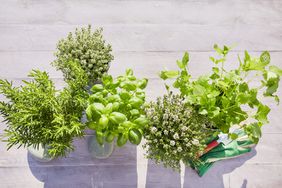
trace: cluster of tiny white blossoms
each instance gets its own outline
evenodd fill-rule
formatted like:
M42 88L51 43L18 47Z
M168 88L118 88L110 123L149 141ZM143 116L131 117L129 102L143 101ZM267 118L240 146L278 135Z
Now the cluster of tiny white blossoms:
M66 79L67 78L72 77L71 72L66 64L70 62L70 61L74 61L79 62L82 67L88 76L90 82L94 82L100 79L103 74L107 72L109 68L109 64L113 59L113 55L111 54L112 50L111 45L105 43L102 33L102 28L98 29L92 33L91 28L89 24L88 28L84 28L78 29L73 33L68 34L67 38L60 40L57 45L57 51L54 55L58 58L52 63L55 67L63 72Z
M146 114L150 123L145 129L144 134L146 141L145 148L147 157L154 160L158 163L163 163L167 167L171 167L176 170L180 170L180 160L191 160L195 161L197 158L197 154L203 151L206 146L206 139L210 132L209 132L211 125L205 116L198 114L194 108L186 103L184 99L180 96L171 94L165 95L161 98L158 98L156 102L151 102L146 109Z

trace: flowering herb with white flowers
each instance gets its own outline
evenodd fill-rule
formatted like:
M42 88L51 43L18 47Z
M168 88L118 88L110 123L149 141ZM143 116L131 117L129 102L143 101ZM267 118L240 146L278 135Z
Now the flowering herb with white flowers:
M211 136L215 131L212 125L206 116L200 114L191 106L187 103L183 97L171 93L158 98L156 102L150 102L146 108L146 115L149 120L149 122L144 131L144 136L146 140L144 147L146 151L146 155L149 159L153 159L158 163L162 163L166 167L170 167L176 170L180 171L180 161L185 159L186 160L197 161L198 155L201 152L205 149L207 138Z
M67 64L71 61L75 61L79 63L88 76L90 84L100 79L103 74L107 72L109 68L109 64L113 59L113 55L111 54L112 50L111 45L105 43L102 33L102 28L98 29L92 33L91 28L89 24L88 28L84 28L78 29L73 33L68 34L67 38L60 40L57 45L57 51L55 55L57 59L52 63L55 67L63 72L65 78L67 79L74 76L72 71L68 68Z
M144 126L149 122L144 115L143 106L145 102L145 94L144 90L147 85L147 79L137 79L133 74L133 70L127 69L125 75L114 79L109 75L104 75L102 78L102 84L96 84L90 89L93 93L89 98L89 104L86 110L86 114L88 119L88 127L96 131L96 138L98 143L102 145L104 141L111 142L117 137L117 145L121 147L129 140L132 143L138 145L141 141Z

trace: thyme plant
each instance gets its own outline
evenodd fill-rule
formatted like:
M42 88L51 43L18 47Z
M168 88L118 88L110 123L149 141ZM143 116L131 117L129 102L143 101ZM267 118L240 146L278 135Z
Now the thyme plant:
M65 78L68 79L73 76L73 72L69 69L68 62L73 61L78 62L88 76L89 82L92 83L100 79L103 74L107 72L109 68L109 64L113 59L112 50L111 45L107 44L103 38L102 32L102 28L96 30L92 32L90 24L87 28L76 29L73 33L70 32L66 38L59 41L57 45L57 51L55 52L56 60L52 63L55 67L63 72Z
M185 159L186 160L197 161L199 153L203 152L206 146L207 138L211 136L215 131L213 126L206 116L200 114L195 110L193 106L189 105L182 96L170 93L158 98L156 102L150 102L146 108L146 115L149 121L149 125L145 126L144 135L147 143L143 146L146 150L146 156L150 159L154 159L157 163L161 163L166 167L170 167L176 170L180 171L180 161Z

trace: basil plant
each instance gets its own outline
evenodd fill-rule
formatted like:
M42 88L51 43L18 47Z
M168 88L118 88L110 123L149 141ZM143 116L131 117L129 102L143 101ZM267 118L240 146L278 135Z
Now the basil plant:
M143 107L145 102L145 94L144 89L146 88L148 80L146 79L137 79L133 74L132 70L129 68L124 76L120 76L115 79L113 79L111 75L103 75L101 84L95 84L91 89L92 93L88 100L88 106L86 110L86 114L88 120L87 124L89 128L95 130L98 143L102 145L105 141L111 143L117 136L117 145L121 147L129 141L133 144L138 145L141 141L143 133L143 128L147 125L148 121L144 114L145 114Z

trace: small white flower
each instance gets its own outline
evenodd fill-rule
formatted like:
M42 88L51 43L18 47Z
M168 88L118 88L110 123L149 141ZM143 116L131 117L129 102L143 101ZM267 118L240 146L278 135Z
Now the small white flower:
M182 150L181 146L180 148L179 146L177 149L178 152L181 152Z
M189 147L191 146L191 143L187 143L186 146Z
M170 141L170 145L173 146L175 145L175 141L171 140L173 141Z
M193 139L192 142L193 145L199 145L199 140L195 139Z
M166 130L164 130L164 134L167 135L168 135L169 132Z
M185 131L189 129L185 126L184 125L181 129L183 130L181 131Z
M151 132L153 133L157 132L157 128L155 127L151 127Z
M175 133L173 136L174 139L179 139L179 137L178 133Z

